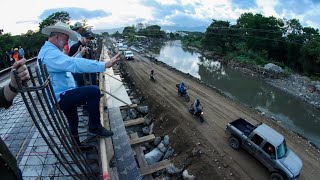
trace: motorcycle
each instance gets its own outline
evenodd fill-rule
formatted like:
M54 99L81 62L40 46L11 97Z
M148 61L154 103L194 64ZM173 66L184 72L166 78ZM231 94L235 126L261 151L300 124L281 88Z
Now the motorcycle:
M186 90L184 94L181 95L185 98L185 101L188 102L190 101L190 96L187 90ZM178 96L180 96L179 89L180 84L176 84L176 85L178 92Z
M156 75L149 75L149 79L153 81L154 83L156 81L155 76Z
M200 105L201 106L200 111L197 112L194 116L199 118L200 122L203 123L204 121L203 114L204 114L202 110L202 106ZM189 111L193 116L194 111L195 111L193 107L193 105L192 103L190 109L189 107Z

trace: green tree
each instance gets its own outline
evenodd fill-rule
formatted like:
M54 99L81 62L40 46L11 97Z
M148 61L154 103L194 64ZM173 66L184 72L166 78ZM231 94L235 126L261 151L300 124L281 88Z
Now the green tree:
M145 36L153 38L161 38L165 37L165 32L163 31L161 31L161 27L157 25L152 25L150 26L149 26L144 29L140 29L137 33L138 35Z
M284 25L283 21L274 17L266 17L260 14L244 13L238 18L237 23L237 27L239 27L241 35L246 42L248 49L251 49L255 51L261 51L266 50L269 58L277 59L281 59L282 52L278 52L284 44L280 42L285 40L282 38L283 32L282 28Z
M203 43L205 48L210 50L214 50L217 52L224 53L226 50L227 42L229 42L231 37L229 35L230 29L229 31L230 23L231 22L218 20L213 19L213 21L207 29L205 33Z
M136 31L134 26L128 26L126 27L125 27L122 33L124 36L129 36L131 34L135 34Z
M305 43L301 49L302 58L300 60L302 64L303 70L304 73L308 75L315 75L320 72L320 37L317 37Z
M117 39L122 38L122 35L117 31L111 35L113 37Z
M110 36L109 35L109 33L107 32L102 32L102 35L106 37Z
M45 19L43 21L39 23L39 26L40 32L44 27L52 25L60 21L65 23L69 24L70 18L70 14L69 16L68 12L62 11L58 12L56 12L50 15Z

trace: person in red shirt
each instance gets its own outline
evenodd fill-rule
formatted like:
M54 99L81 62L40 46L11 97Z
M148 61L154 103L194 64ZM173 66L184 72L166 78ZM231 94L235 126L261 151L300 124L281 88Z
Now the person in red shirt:
M14 48L14 51L13 58L16 62L20 60L21 58L20 59L18 48Z

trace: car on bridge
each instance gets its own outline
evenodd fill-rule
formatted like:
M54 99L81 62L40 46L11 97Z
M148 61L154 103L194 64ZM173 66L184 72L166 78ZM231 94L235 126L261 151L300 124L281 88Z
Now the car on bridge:
M229 140L229 144L233 149L237 150L241 147L253 155L257 159L265 166L266 166L271 173L271 180L281 180L288 179L292 180L298 178L301 172L303 165L302 161L292 150L287 147L286 142L284 136L274 130L270 127L265 124L261 123L255 126L244 119L240 118L227 124L226 131L231 136Z

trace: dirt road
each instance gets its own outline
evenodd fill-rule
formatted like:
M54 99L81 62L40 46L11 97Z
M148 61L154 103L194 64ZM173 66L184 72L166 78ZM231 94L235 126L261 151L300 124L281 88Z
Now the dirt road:
M199 179L258 179L260 180L269 179L269 173L265 167L257 160L244 150L236 151L229 147L228 142L229 137L225 132L225 128L228 122L241 117L255 124L261 122L268 124L286 137L288 146L299 155L302 160L304 165L303 170L299 179L308 180L319 179L320 175L320 155L319 150L310 145L307 141L295 134L286 130L273 121L261 115L256 111L237 102L223 95L213 88L206 85L188 75L182 73L159 62L151 62L147 59L135 53L135 61L124 61L124 69L128 72L130 79L134 81L135 85L143 94L147 102L151 106L151 110L155 119L155 134L160 135L169 134L177 155L174 159L175 164L186 168ZM205 122L201 123L188 112L188 108L195 98L200 98L204 107L204 114ZM182 97L178 97L175 85L183 80L188 85L191 96L191 100L188 104ZM152 68L155 70L157 81L153 82L149 80L148 74Z

